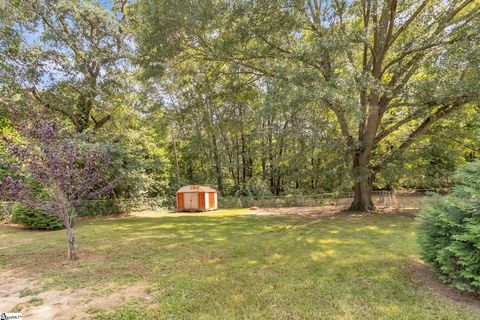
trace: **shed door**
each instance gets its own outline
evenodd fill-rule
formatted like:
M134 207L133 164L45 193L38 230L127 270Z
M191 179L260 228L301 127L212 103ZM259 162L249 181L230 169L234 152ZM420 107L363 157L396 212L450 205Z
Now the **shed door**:
M179 209L183 209L184 207L184 194L182 193L177 193L177 208Z
M197 209L198 207L198 194L196 193L184 193L184 205L185 209Z
M205 192L199 192L198 195L198 208L203 209L205 209L206 208L205 203L206 205L205 198Z
M211 192L209 194L209 208L215 208L215 193Z

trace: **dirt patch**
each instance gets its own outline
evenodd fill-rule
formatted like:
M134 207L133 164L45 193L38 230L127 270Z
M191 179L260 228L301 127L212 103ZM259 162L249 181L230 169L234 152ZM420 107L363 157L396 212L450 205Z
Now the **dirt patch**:
M462 292L451 287L439 281L435 276L429 266L420 261L416 261L411 265L411 269L410 271L413 278L420 282L423 286L437 295L447 298L456 302L474 309L480 311L480 295L471 294Z
M9 270L10 271L0 271L0 279L2 279L2 289L0 292L0 312L21 312L25 320L45 319L83 319L91 317L87 311L91 308L110 308L123 305L132 299L140 299L147 305L154 306L153 298L148 294L146 285L142 283L137 283L132 285L115 287L109 286L102 286L77 289L70 289L62 290L50 289L46 290L38 281L20 276L17 272Z
M129 216L138 217L155 217L168 216L176 213L175 211L161 210L143 210L141 211L137 211L131 212L130 211Z
M247 213L254 215L295 215L308 218L329 217L337 215L341 213L341 210L332 206L323 206L321 207L288 207L274 208L270 207L262 208L258 208L255 210L251 210Z
M101 254L90 248L79 248L79 255L81 260L73 262L68 261L66 252L62 251L55 251L50 248L41 248L34 251L23 253L21 260L21 267L25 270L33 271L34 275L36 273L41 274L46 270L57 270L62 273L70 271L75 272L79 264L90 263L100 263L104 261L108 258L105 254ZM0 275L1 277L1 270Z
M336 206L321 206L317 207L300 207L260 208L253 210L249 210L248 213L254 215L282 215L287 216L291 215L298 216L305 218L319 218L328 217L333 219L341 217L346 217L363 216L363 214L347 211L344 208ZM400 212L396 209L391 207L385 207L377 206L378 212L372 214L385 214L400 215L414 218L416 215L415 211Z

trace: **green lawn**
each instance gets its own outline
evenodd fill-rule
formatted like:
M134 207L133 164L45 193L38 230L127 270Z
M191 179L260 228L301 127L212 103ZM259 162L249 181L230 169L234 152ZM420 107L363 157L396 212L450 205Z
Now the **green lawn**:
M98 219L82 221L77 229L81 260L73 265L64 262L65 246L64 231L48 232L21 231L10 227L0 226L0 268L13 269L21 267L22 275L36 277L48 288L75 288L115 284L121 285L138 282L147 283L153 301L134 300L120 307L90 310L92 316L104 319L368 319L480 319L478 313L432 293L421 285L411 274L412 267L418 258L414 219L392 215L347 216L317 219L244 215L242 210L227 210L206 214L186 214L147 218ZM155 307L145 308L150 303Z

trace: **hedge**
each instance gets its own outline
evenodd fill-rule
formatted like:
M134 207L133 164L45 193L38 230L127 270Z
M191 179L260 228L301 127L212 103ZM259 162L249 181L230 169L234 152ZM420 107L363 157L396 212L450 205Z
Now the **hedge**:
M419 218L419 239L423 259L432 265L440 279L461 290L480 293L480 161L461 166L454 176L455 186L449 195L441 197L437 195L429 199L426 206L422 209Z
M63 228L63 221L57 217L51 214L40 211L42 210L28 208L20 204L14 204L11 209L12 213L11 221L15 223L20 224L30 229L39 230L58 230Z
M174 207L174 199L166 198L139 198L137 199L119 199L97 200L91 200L83 201L77 211L78 216L83 217L103 216L110 215L121 214L134 211L151 210L159 211ZM12 221L12 209L16 204L13 202L0 202L0 223L8 222Z

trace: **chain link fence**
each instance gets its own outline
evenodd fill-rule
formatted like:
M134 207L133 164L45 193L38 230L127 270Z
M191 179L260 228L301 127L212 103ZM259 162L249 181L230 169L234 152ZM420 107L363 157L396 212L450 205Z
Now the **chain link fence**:
M268 196L244 197L219 197L219 208L238 208L261 207L315 207L328 205L340 209L347 209L353 201L354 195L353 191L345 193L332 193L304 195ZM372 199L375 205L379 207L389 207L400 211L411 210L417 210L421 209L423 200L433 190L418 190L372 191Z
M346 193L331 193L304 195L268 196L238 197L225 197L219 196L218 201L218 205L219 209L238 208L263 207L309 207L332 206L336 209L347 209L353 201L354 194L351 191ZM84 201L78 211L78 216L101 216L126 213L134 211L152 210L153 211L167 211L175 208L175 197L165 197L163 198L145 198L123 199L92 200ZM432 190L421 189L420 190L373 191L372 196L374 204L378 207L388 207L400 211L415 211L421 209L423 200ZM10 221L11 217L12 207L16 202L0 202L0 223Z
M150 210L155 211L166 211L175 206L175 204L171 198L134 198L132 199L117 199L95 200L89 200L83 201L77 210L78 216L83 217L102 216L120 214L136 211ZM12 212L12 208L15 202L0 202L0 223L3 223L11 221Z

